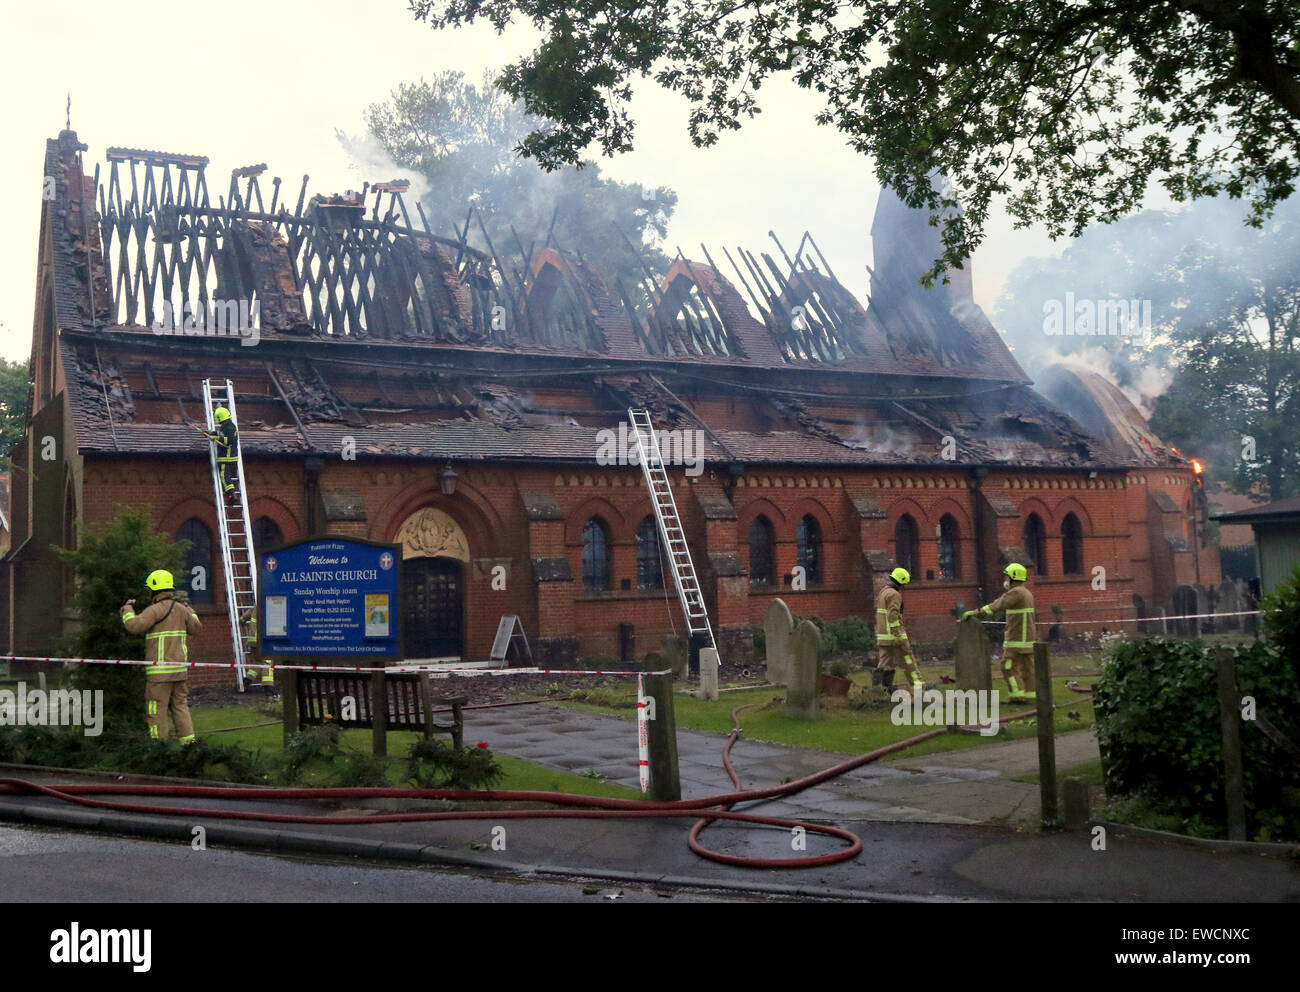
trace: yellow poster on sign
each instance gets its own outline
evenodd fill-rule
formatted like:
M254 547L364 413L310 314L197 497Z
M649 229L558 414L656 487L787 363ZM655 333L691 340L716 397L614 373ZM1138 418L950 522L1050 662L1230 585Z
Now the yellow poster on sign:
M390 613L389 594L365 594L365 637L390 637Z

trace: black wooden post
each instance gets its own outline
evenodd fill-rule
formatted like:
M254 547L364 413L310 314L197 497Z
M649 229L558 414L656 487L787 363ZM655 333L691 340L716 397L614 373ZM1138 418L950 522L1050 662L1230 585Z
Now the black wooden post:
M371 676L371 706L373 753L375 757L387 757L386 739L388 720L388 703L384 661L380 659L372 662L373 668Z
M1218 694L1220 714L1228 829L1229 840L1246 841L1246 828L1244 796L1243 761L1240 734L1240 714L1233 653L1231 648L1219 648L1216 653Z
M1060 826L1058 811L1054 738L1053 707L1049 645L1038 641L1034 646L1038 751L1040 771L1040 788L1041 822L1043 829L1054 829Z
M288 746L289 736L299 730L298 715L298 672L294 670L280 670L278 674L281 681L284 747Z
M673 678L671 674L663 675L647 674L642 677L646 697L653 702L653 719L648 720L648 736L650 771L650 796L657 801L673 801L681 799L677 744L673 703Z

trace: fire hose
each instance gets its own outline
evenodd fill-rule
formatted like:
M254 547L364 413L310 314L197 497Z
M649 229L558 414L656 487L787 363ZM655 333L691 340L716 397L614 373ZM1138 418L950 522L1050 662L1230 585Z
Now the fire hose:
M693 800L649 801L592 797L573 794L515 790L375 788L253 788L128 784L71 784L48 786L16 778L0 778L0 794L35 794L87 807L113 811L197 818L216 818L278 823L340 825L457 820L557 819L613 819L698 818L688 835L688 848L699 857L724 864L758 868L803 868L825 866L853 859L863 850L860 837L840 827L733 811L736 804L791 796L926 740L948 733L946 726L873 750L794 781L763 789L744 790L729 755L741 732L739 713L746 705L732 711L733 726L723 750L723 764L737 791ZM386 798L548 803L561 809L462 810L334 816L177 806L163 806L88 798L92 795L251 800L367 799ZM844 850L801 858L761 858L730 855L705 847L698 838L717 819L816 833L845 840L850 846ZM1036 715L1035 710L1000 717L1000 724Z

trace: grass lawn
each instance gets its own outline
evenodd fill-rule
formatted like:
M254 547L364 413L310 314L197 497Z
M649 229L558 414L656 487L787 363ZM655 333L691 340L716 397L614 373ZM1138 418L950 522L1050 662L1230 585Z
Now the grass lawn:
M264 703L207 707L196 706L192 711L197 734L216 744L236 744L249 751L261 751L263 758L274 758L282 751L283 729L281 724L217 733L213 731L267 722L272 719ZM641 792L602 780L547 768L507 755L496 753L495 758L505 774L495 788L502 790L525 790L559 792L614 798L641 798ZM390 731L387 736L389 757L386 778L392 786L410 785L405 773L407 748L421 736L413 731ZM335 784L328 761L316 760L305 765L300 784L304 786L326 786ZM371 753L372 737L370 730L345 730L340 738L343 745L366 754Z
M845 698L823 697L822 715L815 721L801 721L785 717L782 688L768 687L725 692L716 703L677 693L673 699L677 727L726 734L732 729L731 711L741 705L758 704L759 708L746 710L739 717L746 738L849 754L860 754L937 728L930 726L895 725L891 720L893 706L885 701L879 708L861 711L850 708ZM1070 659L1055 667L1064 673L1053 679L1053 699L1062 707L1055 711L1055 730L1059 733L1090 727L1095 722L1090 696L1072 692L1064 685L1070 677L1097 671L1093 660L1084 658ZM1006 731L996 737L949 733L908 748L907 756L957 749L993 742L1036 737L1036 719L1031 717L1006 724ZM599 702L565 701L557 705L635 720L635 709L627 704L635 698L635 688L624 690L602 690L592 696ZM994 683L1000 690L999 716L1031 710L1032 706L1012 706L1006 702L1004 684L999 680ZM952 666L926 666L922 671L928 682L937 680L939 674L952 674ZM857 671L849 674L857 686L870 686L870 671Z

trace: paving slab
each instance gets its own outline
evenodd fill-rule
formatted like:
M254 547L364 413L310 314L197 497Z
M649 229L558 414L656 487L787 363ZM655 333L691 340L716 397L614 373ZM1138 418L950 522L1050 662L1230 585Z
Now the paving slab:
M943 753L900 757L868 765L792 796L745 806L762 814L833 820L847 816L909 822L960 823L1005 822L1036 816L1040 807L1037 784L1012 780L1038 771L1037 742L1033 740L997 741ZM488 719L473 718L473 735L488 741L492 749L564 772L595 770L605 781L639 789L635 722L626 719L553 706L543 705L495 714ZM749 739L742 735L731 755L745 788L764 788L809 775L846 760L846 755ZM684 798L698 798L735 791L720 761L727 735L678 729L679 770ZM1057 766L1060 770L1098 760L1097 738L1089 728L1057 735Z

